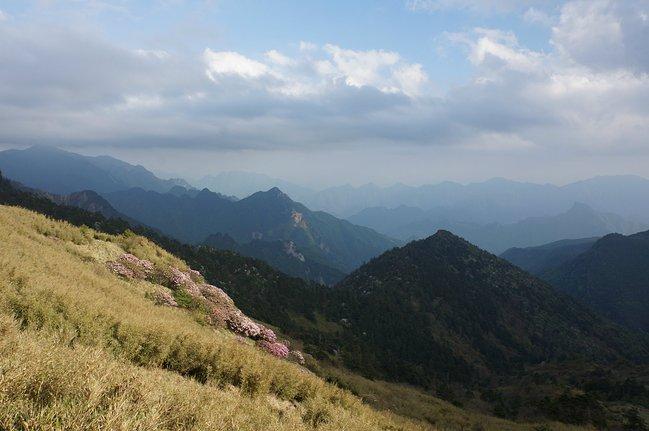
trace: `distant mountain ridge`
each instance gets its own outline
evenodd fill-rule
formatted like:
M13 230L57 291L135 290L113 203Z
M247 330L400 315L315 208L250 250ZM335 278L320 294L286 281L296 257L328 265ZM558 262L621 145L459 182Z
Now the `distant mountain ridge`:
M245 244L255 240L292 242L307 260L347 273L369 259L394 246L397 242L368 228L357 226L323 212L313 212L303 205L293 201L279 189L274 188L265 192L258 192L244 199L235 201L205 189L192 196L132 189L103 194L105 198L119 211L125 214L178 239L196 244L204 242L209 236L218 233L227 234L240 244Z
M161 192L165 192L178 185L189 188L189 184L180 179L164 180L157 177L152 173L140 165L132 165L109 156L85 156L52 147L34 146L23 150L10 150L0 151L0 169L4 175L29 187L56 194L67 194L85 190L92 190L100 193L104 193L136 187Z
M512 223L529 217L554 215L564 211L575 202L582 202L599 212L614 213L636 220L649 221L649 180L641 177L629 175L602 176L572 183L562 186L515 181L499 178L465 185L453 182L415 186L400 184L384 187L368 184L357 188L349 185L327 188L301 200L311 208L327 211L338 216L349 218L366 208L381 207L392 209L402 206L419 208L426 211L435 210L437 214L455 218L459 215L458 221L482 224L496 222L504 224Z
M540 245L563 239L573 239L600 236L613 232L633 233L649 228L647 224L633 222L614 214L599 213L583 203L575 203L568 211L554 216L530 217L515 223L507 224L490 223L485 225L460 221L437 215L434 210L427 212L419 209L407 207L399 207L393 210L378 208L368 209L349 219L354 223L370 227L389 236L401 239L417 239L426 237L439 229L446 229L489 251L499 254L512 247L527 247ZM405 223L397 226L390 226L391 221Z
M289 195L292 199L300 201L304 198L316 192L309 188L301 186L285 180L271 177L267 175L240 171L228 171L211 175L207 175L193 182L197 188L207 188L228 195L233 195L239 198L244 198L262 190L267 190L276 187L282 190Z

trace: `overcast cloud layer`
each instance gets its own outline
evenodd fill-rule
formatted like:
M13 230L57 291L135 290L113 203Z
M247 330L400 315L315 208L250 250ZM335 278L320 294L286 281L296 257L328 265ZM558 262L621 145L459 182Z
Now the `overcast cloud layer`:
M181 174L233 169L254 169L296 180L310 175L329 183L386 179L418 182L446 177L463 180L497 175L540 180L545 172L549 181L614 171L640 174L649 161L649 0L608 1L604 0L570 1L545 10L542 2L515 2L410 0L402 5L413 14L435 14L439 9L458 8L474 13L516 13L530 25L549 27L549 50L538 51L523 45L516 34L507 29L476 27L435 35L438 47L430 56L460 51L471 64L471 78L459 86L440 88L423 65L394 51L379 48L362 51L331 43L309 43L307 34L292 47L279 46L255 57L209 45L199 52L184 52L164 46L151 50L129 48L91 27L80 28L50 21L46 25L0 11L0 143L3 147L50 144L96 153L109 146L118 154L131 154L135 160ZM147 151L174 156L176 163L162 162L160 156L147 159ZM124 2L90 2L96 7L122 6ZM212 168L199 164L210 159ZM456 163L456 176L448 163Z

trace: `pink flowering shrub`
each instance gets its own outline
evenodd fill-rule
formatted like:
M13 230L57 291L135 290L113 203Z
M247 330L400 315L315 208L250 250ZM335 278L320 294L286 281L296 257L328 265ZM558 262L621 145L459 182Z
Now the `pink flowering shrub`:
M238 309L237 312L233 313L226 318L226 323L229 329L238 334L251 338L257 338L260 333L260 327L254 322L249 318L242 313Z
M166 291L159 290L154 293L153 298L155 303L159 305L164 305L174 307L178 307L178 304L174 298L170 293Z
M130 253L126 253L122 255L121 254L120 259L123 263L128 264L135 266L140 267L145 270L149 271L153 271L154 268L153 263L145 259L140 259Z
M176 268L172 266L171 270L171 274L168 280L176 287L181 287L186 284L190 283L192 281L190 276Z
M221 289L215 286L208 284L200 284L198 287L203 297L209 301L218 304L233 306L234 304L233 300Z
M285 344L278 342L269 342L261 339L258 343L259 347L272 355L276 357L284 359L288 357L289 353L289 348Z
M301 365L305 365L305 359L303 355L300 351L295 350L291 350L289 354L289 359Z
M106 264L109 270L122 277L127 278L134 278L135 275L133 271L120 262L109 261Z
M261 340L268 341L266 342L274 343L277 341L277 337L273 330L270 329L260 325L260 333L258 337Z
M154 273L154 266L149 260L142 260L131 254L125 253L120 256L117 261L110 261L106 263L107 266L110 270L119 275L126 278L130 278L145 279Z

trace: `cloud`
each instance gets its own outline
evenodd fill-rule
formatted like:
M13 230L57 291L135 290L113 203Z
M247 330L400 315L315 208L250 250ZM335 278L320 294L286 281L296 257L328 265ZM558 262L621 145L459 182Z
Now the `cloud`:
M9 15L5 13L5 12L0 9L0 22L7 21L9 19Z
M446 41L465 54L472 78L440 95L424 66L393 50L375 49L357 50L331 43L320 46L304 42L253 53L207 47L196 53L162 46L125 47L96 33L66 27L31 25L10 20L0 28L0 143L15 145L46 143L68 146L177 149L183 151L295 154L299 152L335 151L369 155L411 151L445 152L456 149L464 155L488 153L501 156L514 154L531 167L540 155L572 154L577 159L585 154L649 155L646 140L649 130L649 79L647 72L645 0L623 2L568 2L556 12L547 51L531 49L515 33L501 29L478 28L444 35Z
M330 92L340 85L358 88L371 87L384 93L403 94L409 97L417 97L429 80L421 65L404 61L398 53L380 50L361 51L345 49L333 44L326 44L320 52L321 56L315 56L316 49L300 50L297 57L291 58L275 50L267 51L262 59L254 60L236 52L217 52L207 48L202 55L207 68L206 73L212 81L216 82L223 77L234 76L256 81L256 88L263 88L269 91L289 96L299 97Z
M484 12L497 13L510 12L522 10L533 5L547 6L550 2L547 0L406 0L405 4L408 9L414 12L436 12L455 9L466 10L474 12Z
M632 1L580 0L567 3L562 7L559 21L552 31L552 41L561 53L580 64L596 70L631 69L637 72L649 73L649 51L646 44L649 39L649 22L646 17L649 12L649 1L645 0Z
M220 75L237 75L244 78L258 78L269 73L268 67L262 63L248 58L236 52L227 51L215 52L208 48L203 52L203 57L207 67L206 73L212 81L217 81Z
M544 26L552 26L555 22L554 18L549 14L544 11L534 7L530 7L524 12L523 17L524 21L534 24L538 24Z
M264 54L267 59L271 62L280 66L289 66L293 64L293 60L292 60L278 51L274 49L268 51Z

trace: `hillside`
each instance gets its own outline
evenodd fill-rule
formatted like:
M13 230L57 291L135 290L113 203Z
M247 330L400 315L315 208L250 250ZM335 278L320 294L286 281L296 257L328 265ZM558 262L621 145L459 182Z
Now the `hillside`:
M362 396L373 405L440 425L440 429L459 430L479 426L486 430L537 430L544 426L517 424L471 412L466 412L438 399L435 395L461 403L479 412L491 412L504 417L537 420L544 417L575 423L610 421L624 423L618 416L628 410L619 407L621 401L632 406L642 402L646 389L636 383L637 373L625 366L615 366L613 374L601 375L593 363L587 362L579 365L574 371L553 365L530 370L521 376L517 370L511 370L518 385L512 390L495 381L484 381L477 385L436 385L432 394L423 392L419 389L378 381L373 382L345 372L337 368L333 371L316 367L315 372ZM342 359L353 366L356 359L373 352L374 347L359 343L358 335L349 325L335 319L335 305L345 307L335 290L308 285L298 279L287 277L259 261L239 256L235 253L185 245L161 236L157 232L138 226L132 229L145 235L199 269L207 281L222 288L245 313L280 327L293 337L301 340L305 350L328 362L340 363ZM78 225L95 226L103 231L129 236L128 225L118 219L106 220L101 215L74 208L59 206L44 198L12 189L8 182L0 181L0 202L33 208L60 219L69 220ZM600 400L617 403L617 413L612 413ZM553 423L549 428L556 431L573 428ZM362 368L361 373L378 375L377 370ZM562 393L567 384L574 388L569 394ZM441 364L439 374L450 368L446 364ZM331 312L331 320L325 319L325 312ZM538 380L553 383L540 385ZM408 336L399 332L398 337Z
M390 413L373 411L347 392L325 383L295 364L273 357L251 329L262 326L239 315L228 298L216 287L208 285L184 263L143 238L129 233L114 236L52 220L23 209L0 206L0 233L7 247L0 248L0 363L3 373L0 389L0 426L9 429L25 421L31 428L46 429L54 423L63 430L86 430L91 423L94 428L152 430L288 430L378 430L461 430L479 423L484 430L533 431L538 425L514 423L461 410L441 400L406 387L366 381L343 371L325 371L333 380L368 396L373 404L427 420L428 424L413 422ZM222 327L216 309L241 317L240 325ZM579 429L554 423L552 430Z
M545 272L543 276L557 288L571 295L612 320L633 329L649 332L649 231L627 236L616 234L607 235L596 242L586 251L558 267Z
M500 257L521 268L537 276L541 276L546 272L554 269L571 260L591 248L594 243L600 238L595 237L593 238L587 238L557 241L539 246L520 248L516 247L506 250Z
M144 189L165 192L177 185L190 187L182 180L165 180L158 178L152 173L139 165L132 165L117 159L107 156L99 156L95 157L85 156L51 147L39 146L34 146L23 150L13 150L0 151L0 169L4 175L29 187L56 194L67 194L85 190L91 190L101 193L109 192L136 187L140 187Z
M275 358L256 347L252 340L238 339L214 320L217 313L210 296L192 293L192 286L200 286L200 292L218 292L215 287L203 288L198 278L196 283L173 279L176 273L191 274L185 264L142 238L130 235L113 236L52 221L25 210L2 206L0 210L0 227L4 245L0 251L0 315L2 379L0 421L4 428L13 428L11 424L26 421L32 429L51 426L54 419L63 429L84 429L91 423L100 428L126 427L130 429L221 429L242 430L277 429L347 429L368 430L387 427L404 430L423 429L412 422L372 410L348 393L325 383L295 364ZM130 265L149 273L140 277L121 271ZM188 305L186 310L167 301L171 297ZM249 321L244 329L236 328L243 334L255 324ZM124 277L111 273L111 267ZM167 283L162 274L170 274Z
M295 245L293 241L272 241L254 240L250 242L241 244L237 242L227 234L215 234L207 237L203 244L217 249L234 251L244 256L252 257L266 262L273 267L287 274L307 280L311 280L324 285L332 285L344 278L345 273L336 269L306 258Z
M394 246L396 242L368 228L357 226L322 212L313 212L301 204L293 201L279 189L275 188L265 192L259 192L239 201L233 201L206 189L194 196L166 194L136 189L103 194L113 207L123 213L182 241L199 244L213 234L220 233L230 235L237 243L244 244L255 240L293 242L301 254L310 262L326 266L347 273L369 259Z
M500 259L445 231L439 231L435 235L381 255L351 274L336 287L337 299L346 305L331 312L339 319L346 319L362 345L366 344L365 355L356 365L382 372L389 376L404 378L416 383L430 384L444 375L452 380L467 382L476 381L489 376L511 373L513 368L569 357L585 357L594 361L649 359L649 346L593 314L564 295L558 294L548 285ZM386 334L400 334L392 338Z

